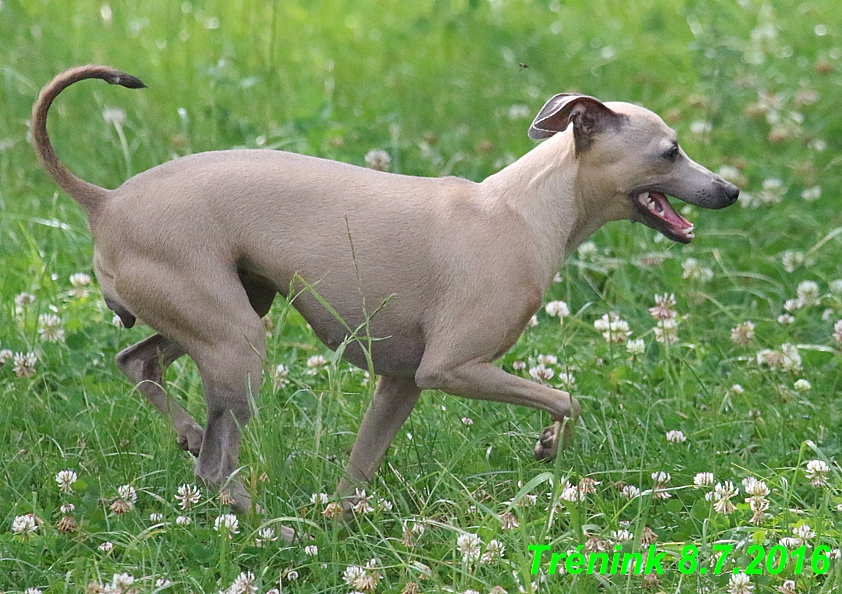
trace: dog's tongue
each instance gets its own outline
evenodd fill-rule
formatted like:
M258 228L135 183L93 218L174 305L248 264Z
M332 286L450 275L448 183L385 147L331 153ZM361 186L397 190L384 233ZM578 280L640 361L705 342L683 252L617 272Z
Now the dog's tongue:
M649 194L650 198L654 199L659 207L660 212L655 212L659 217L669 223L670 225L678 230L681 230L694 227L691 223L681 216L675 211L664 194L650 191Z

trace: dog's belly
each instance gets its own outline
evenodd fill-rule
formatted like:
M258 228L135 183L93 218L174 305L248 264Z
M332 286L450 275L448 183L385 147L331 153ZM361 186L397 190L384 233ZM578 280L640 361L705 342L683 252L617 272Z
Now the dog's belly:
M384 311L379 312L369 323L368 328L352 314L342 315L342 323L323 308L304 296L300 296L292 303L307 321L319 340L333 351L341 350L343 358L363 370L369 370L369 363L365 351L369 352L374 371L378 375L406 378L414 378L424 352L425 346L420 329L389 324L391 317Z
M407 337L394 336L371 342L370 350L374 372L379 375L404 378L414 378L424 352L424 346L422 342ZM344 354L344 358L358 367L368 370L368 363L363 348L369 348L364 340L362 346L359 342L355 341L347 345Z

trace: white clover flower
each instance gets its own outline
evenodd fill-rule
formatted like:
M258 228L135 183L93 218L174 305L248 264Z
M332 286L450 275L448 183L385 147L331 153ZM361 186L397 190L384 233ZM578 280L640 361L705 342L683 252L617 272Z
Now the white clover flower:
M806 201L811 202L815 201L821 198L822 192L822 186L816 185L804 189L801 194L801 198Z
M250 572L242 572L237 576L232 584L225 592L225 594L257 594L257 588L255 585L255 577L253 573L249 571Z
M126 117L126 113L123 109L117 108L107 108L103 110L103 118L105 122L118 127L122 125L125 121Z
M55 480L58 485L61 492L69 494L73 492L72 486L78 479L76 472L72 470L62 470L55 475Z
M17 306L21 307L32 304L36 301L36 297L30 293L22 292L15 297L14 301Z
M758 196L762 203L767 204L779 204L783 196L786 191L780 178L768 178L762 182L762 190Z
M580 501L585 501L585 493L576 487L568 485L562 489L560 496L560 500L574 503Z
M65 336L65 332L62 327L62 322L59 316L52 314L41 314L38 321L39 325L38 332L43 339L49 342L58 342L63 340Z
M306 366L311 369L311 373L314 373L320 369L325 367L328 363L327 359L321 355L313 355L307 359Z
M83 273L75 273L69 277L72 288L69 294L73 297L79 299L87 298L89 295L88 287L92 280L89 274Z
M794 528L793 528L792 532L795 537L801 540L805 540L815 538L816 534L808 524L803 524L799 526Z
M802 252L787 250L782 255L782 263L786 272L791 273L804 264L806 260L806 255Z
M644 355L645 351L645 344L644 339L632 339L634 340L629 340L626 346L628 353L634 356Z
M355 489L355 493L352 500L356 502L350 507L355 514L364 514L373 512L374 510L370 503L365 490Z
M713 473L709 472L700 472L695 475L693 480L695 486L699 487L703 487L712 486L714 483L714 477Z
M155 512L152 513L151 512L149 518L151 522L161 522L163 519L163 514Z
M546 355L542 354L537 357L538 364L543 366L552 365L558 365L558 358L556 355L548 354Z
M736 185L745 185L745 178L739 168L725 164L720 167L717 174L724 179Z
M655 300L655 306L648 309L649 310L651 317L657 320L665 320L677 318L677 312L673 309L676 304L675 294L666 294L660 295L656 294L654 298Z
M481 548L482 542L476 534L461 534L457 539L456 545L457 549L462 556L463 562L469 563L478 561L481 556Z
M367 152L364 158L367 166L372 169L380 171L389 171L391 164L391 157L386 151L379 149L375 149Z
M31 513L15 517L12 523L12 530L13 534L22 538L27 539L35 535L38 529L38 523L34 514Z
M505 550L505 546L506 545L495 539L490 541L486 546L486 550L479 561L483 564L492 564L502 559Z
M509 107L508 112L508 118L512 120L527 119L531 118L531 112L528 106L523 104L514 104Z
M794 537L781 537L778 542L782 545L789 550L793 550L801 546L802 542L801 539Z
M192 522L191 518L187 516L178 516L175 521L177 525L182 526L189 526Z
M784 304L784 309L789 312L794 312L803 308L805 304L799 299L788 299Z
M742 480L742 483L746 494L752 497L765 497L769 495L770 491L764 481L758 480L753 477L747 477Z
M228 536L228 538L233 538L233 535L239 533L238 527L240 526L237 517L232 514L223 514L216 518L214 522L214 530L222 536Z
M127 501L134 504L137 500L137 495L135 489L130 485L123 485L118 488L118 494L120 498Z
M793 345L786 343L781 346L781 351L783 355L782 370L792 373L797 373L801 371L802 367L802 360L797 348Z
M121 574L113 574L112 581L110 585L110 591L120 593L126 592L135 582L135 578L131 575L127 573L123 573ZM105 588L108 592L108 587Z
M612 539L617 542L626 542L630 541L634 539L634 534L626 529L620 529L612 532Z
M177 489L177 493L174 497L180 504L180 508L183 510L188 510L198 503L201 497L201 490L194 485L183 484Z
M796 391L801 393L805 393L810 391L812 387L811 383L805 379L800 379L795 382L793 387Z
M839 320L834 324L832 338L837 342L842 343L842 320Z
M283 364L279 364L271 371L271 376L277 386L282 387L288 385L289 381L288 377L289 373L289 369Z
M515 371L522 371L526 369L526 362L522 361L514 361L512 364L512 369Z
M624 485L620 491L620 494L624 497L631 500L632 499L639 497L641 492L639 488L633 485Z
M92 278L89 274L80 272L70 275L69 280L71 284L74 288L79 287L87 286L92 282Z
M728 587L728 594L751 594L755 586L751 582L749 576L743 573L735 573L729 578Z
M310 498L311 504L316 504L325 505L329 503L329 496L325 493L313 493Z
M35 366L38 361L36 354L32 352L26 353L15 353L13 356L13 370L17 376L22 378L27 377L32 377L36 372Z
M714 274L711 268L701 266L695 258L688 258L682 263L683 273L682 277L685 279L697 280L703 283L708 282L713 279Z
M500 515L501 529L507 531L512 530L520 526L515 515L511 512L506 512Z
M562 318L562 322L565 317L570 315L569 307L566 302L562 301L551 301L546 304L545 309L546 312L549 316Z
M723 483L717 483L713 492L716 502L714 505L714 510L718 513L725 515L729 514L736 510L736 506L729 500L738 494L738 491L731 481L727 481Z
M75 505L71 503L65 503L60 506L60 513L64 515L66 515L71 514L74 510L75 512Z
M657 326L653 329L655 336L657 342L664 344L674 344L678 342L678 322L674 319L664 319L658 321Z
M739 384L734 384L729 388L729 392L736 395L744 394L745 391L743 387Z
M826 486L828 482L828 475L830 471L830 467L823 460L811 460L807 462L805 475L807 479L811 481L811 485L817 487Z
M560 372L558 375L559 386L565 390L570 391L576 389L577 385L576 379L572 372Z
M700 120L696 120L690 123L689 129L690 133L698 136L702 136L710 134L712 130L712 123L708 121Z
M584 261L589 260L595 257L598 253L598 249L596 245L593 241L586 241L577 248L577 252L578 258Z
M304 551L305 555L309 556L313 556L313 557L318 555L318 547L315 545L309 545L304 548Z
M668 443L673 444L679 444L685 442L687 438L682 431L678 430L671 430L666 433L666 439Z
M11 350L7 349L2 349L0 352L0 367L9 361L14 360L14 354Z
M834 295L838 297L842 297L842 278L836 279L830 282L829 285L830 292Z
M739 324L731 330L731 340L736 344L743 346L747 346L753 340L755 333L755 327L754 323L750 321L747 321Z
M469 427L473 425L474 423L473 419L469 417L462 417L461 420L462 424Z
M380 579L379 573L371 571L369 567L363 567L355 565L351 565L344 570L343 575L343 579L348 586L362 592L372 592L376 587Z
M275 531L272 527L264 527L257 530L257 535L255 539L255 546L259 547L263 547L267 544L276 541L277 537Z
M778 316L777 320L779 324L784 325L790 325L794 323L795 319L791 314L783 314Z
M820 293L818 284L813 281L802 281L797 288L797 296L799 301L805 306L814 306L819 304L820 298Z
M554 377L555 373L553 369L544 366L540 364L529 369L529 374L535 379L541 381L548 381Z
M626 344L631 333L628 323L616 314L612 312L604 315L599 319L594 322L595 329L601 332L603 337L607 342L622 345Z
M658 484L664 484L670 481L671 477L668 472L660 471L656 471L651 474L652 481Z

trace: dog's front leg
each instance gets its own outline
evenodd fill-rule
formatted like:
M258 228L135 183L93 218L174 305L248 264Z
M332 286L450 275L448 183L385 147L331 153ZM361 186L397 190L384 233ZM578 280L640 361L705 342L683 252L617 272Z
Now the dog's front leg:
M580 405L569 393L542 385L507 373L490 362L476 359L458 364L451 364L446 357L438 358L433 351L427 351L416 375L416 383L424 389L438 389L447 393L468 398L502 402L528 406L549 412L555 423L543 431L533 453L537 459L550 459L556 456L560 443L564 448L572 435L573 423L580 413Z
M371 481L386 451L397 432L406 420L417 402L421 391L413 379L382 377L361 425L345 470L345 476L341 479L337 488L337 494L341 496L350 495L356 486Z

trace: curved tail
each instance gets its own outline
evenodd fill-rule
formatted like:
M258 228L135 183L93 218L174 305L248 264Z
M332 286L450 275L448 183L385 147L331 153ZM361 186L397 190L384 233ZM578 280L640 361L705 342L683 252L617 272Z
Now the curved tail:
M137 78L110 67L94 65L87 65L70 69L60 74L44 87L33 107L31 125L34 148L42 165L61 188L85 208L89 217L94 214L109 191L77 177L60 161L51 144L46 127L47 114L52 102L62 91L75 82L92 78L104 80L111 84L117 84L134 89L147 87L144 83Z

